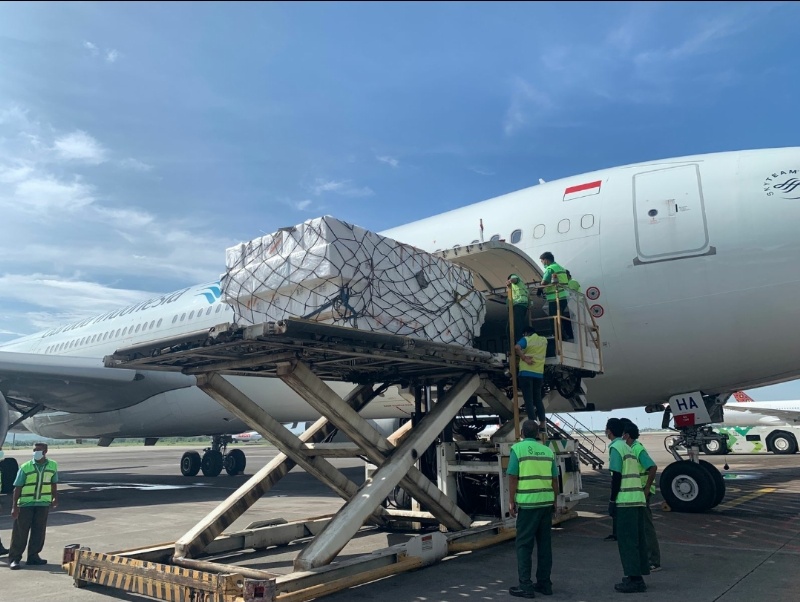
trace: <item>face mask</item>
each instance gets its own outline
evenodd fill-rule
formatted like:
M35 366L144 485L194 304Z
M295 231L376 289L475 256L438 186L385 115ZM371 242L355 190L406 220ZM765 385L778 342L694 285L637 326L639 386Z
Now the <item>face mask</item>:
M34 451L33 458L36 462L44 458L44 452L40 450Z

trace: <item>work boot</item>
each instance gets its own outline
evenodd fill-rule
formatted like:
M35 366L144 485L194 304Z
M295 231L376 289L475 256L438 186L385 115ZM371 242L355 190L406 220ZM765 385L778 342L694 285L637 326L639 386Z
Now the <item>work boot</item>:
M32 566L39 565L45 565L47 564L47 560L40 558L37 554L37 556L28 557L26 561L26 565Z
M8 554L9 550L2 545L2 543L0 543L0 556L4 556L4 555Z
M535 592L548 596L553 594L552 585L551 583L538 582L534 584L533 588Z
M514 597L528 598L529 599L535 598L535 594L533 589L526 589L519 586L514 586L509 589L509 594Z
M10 570L18 570L21 568L20 561L15 560L10 562L9 566Z
M647 591L647 586L643 580L633 580L628 577L623 577L622 582L615 584L615 590L622 593L638 593Z

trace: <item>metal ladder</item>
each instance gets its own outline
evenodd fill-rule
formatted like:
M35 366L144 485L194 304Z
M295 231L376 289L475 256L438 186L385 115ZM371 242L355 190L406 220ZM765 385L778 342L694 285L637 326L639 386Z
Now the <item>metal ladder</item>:
M604 461L600 456L606 452L606 443L598 436L593 434L588 435L592 432L579 421L573 417L568 418L559 414L552 414L547 418L548 434L551 438L569 439L578 441L577 453L581 462L598 470L603 467ZM556 421L560 421L563 426L559 426Z

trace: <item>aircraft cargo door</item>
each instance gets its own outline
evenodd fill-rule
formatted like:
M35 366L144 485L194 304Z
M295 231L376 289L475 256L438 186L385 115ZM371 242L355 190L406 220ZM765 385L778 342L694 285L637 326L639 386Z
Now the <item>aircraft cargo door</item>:
M696 164L650 170L633 176L633 204L637 256L634 260L635 265L670 260L715 253L714 248L709 246L709 238L699 168Z

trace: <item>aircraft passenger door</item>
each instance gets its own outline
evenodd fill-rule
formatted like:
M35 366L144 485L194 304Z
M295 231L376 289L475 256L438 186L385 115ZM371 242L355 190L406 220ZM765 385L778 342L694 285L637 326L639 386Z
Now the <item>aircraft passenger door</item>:
M633 203L637 257L633 260L636 265L660 261L664 261L715 253L715 248L710 246L703 196L702 184L698 165L694 164L656 169L633 175Z

